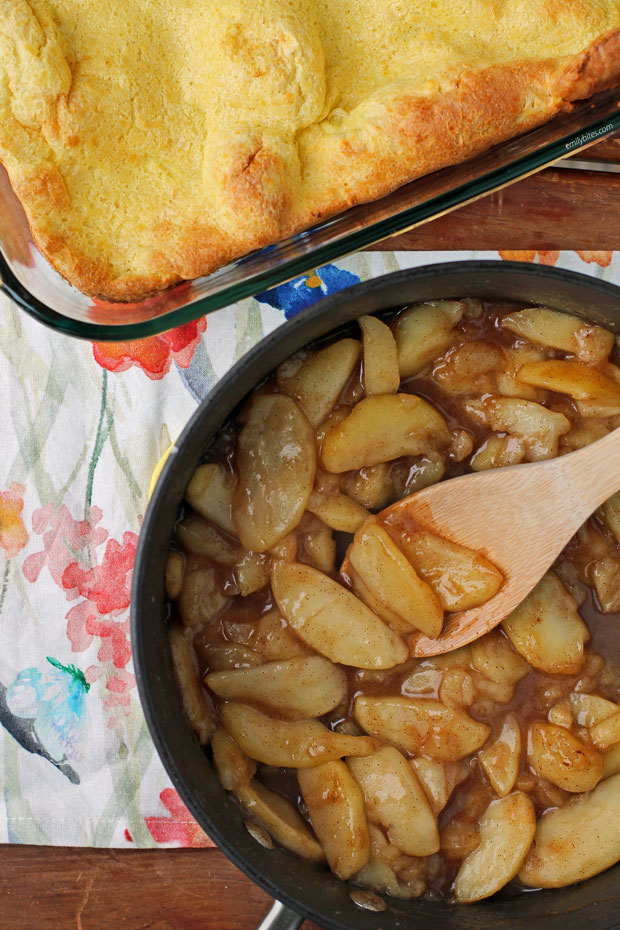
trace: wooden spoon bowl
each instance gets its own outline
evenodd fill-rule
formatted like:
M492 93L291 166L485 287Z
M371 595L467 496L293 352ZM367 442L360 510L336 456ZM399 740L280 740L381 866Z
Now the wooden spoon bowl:
M572 536L597 507L620 488L620 428L581 450L551 460L490 470L459 477L433 485L395 503L377 515L376 520L404 532L417 525L451 542L462 545L483 555L501 571L504 581L497 594L479 607L452 614L440 636L432 640L420 633L410 636L411 655L427 657L452 651L479 638L496 626L521 603L550 567ZM348 562L345 558L341 571L347 572Z

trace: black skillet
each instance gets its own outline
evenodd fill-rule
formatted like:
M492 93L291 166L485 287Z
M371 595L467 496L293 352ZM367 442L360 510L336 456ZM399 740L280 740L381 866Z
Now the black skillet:
M609 930L620 925L620 865L581 884L557 890L522 893L501 893L479 904L454 905L441 901L416 900L404 901L385 896L385 911L361 910L350 897L352 887L338 880L324 868L313 865L280 848L265 849L246 831L241 810L229 794L222 789L210 763L184 719L171 668L166 635L167 612L163 578L168 546L188 480L215 434L245 396L281 362L307 344L350 323L363 314L379 312L421 300L470 296L541 304L581 315L620 331L620 288L589 277L548 267L491 261L473 261L440 264L396 273L363 283L320 301L262 340L219 381L192 417L165 465L148 508L139 541L133 580L131 617L133 654L142 705L154 743L172 781L195 818L229 858L277 901L262 925L262 930L295 930L306 917L331 930L477 930L517 930L527 926L539 930Z

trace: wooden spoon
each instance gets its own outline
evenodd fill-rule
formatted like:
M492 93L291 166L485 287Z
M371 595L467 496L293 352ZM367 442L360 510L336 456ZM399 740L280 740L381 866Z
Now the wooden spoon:
M504 581L497 594L482 606L451 615L441 635L435 640L418 633L410 638L412 656L426 657L448 652L474 641L499 624L527 595L550 567L572 536L597 507L620 488L620 428L605 437L580 450L551 460L495 469L459 477L433 485L399 501L377 515L378 522L400 525L406 532L407 525L417 525L437 535L485 555L503 573Z

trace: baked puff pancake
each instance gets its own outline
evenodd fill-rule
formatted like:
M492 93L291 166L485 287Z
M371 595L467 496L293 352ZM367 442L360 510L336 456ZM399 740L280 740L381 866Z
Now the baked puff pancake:
M377 198L422 174L463 160L547 120L571 102L620 83L620 0L357 0L67 0L0 0L0 158L24 207L37 245L60 274L85 293L111 300L137 300L180 281L201 276L250 251L289 236L352 205Z

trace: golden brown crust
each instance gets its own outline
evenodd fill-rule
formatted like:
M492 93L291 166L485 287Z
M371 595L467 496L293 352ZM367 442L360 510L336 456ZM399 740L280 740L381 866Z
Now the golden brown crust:
M429 172L467 159L502 141L536 126L557 112L561 103L546 98L551 69L546 62L537 65L499 66L460 75L451 90L425 99L405 96L394 102L376 128L381 137L368 140L344 138L336 151L323 151L322 156L329 159L334 183L315 199L312 221L325 218L350 206L383 196L405 183ZM538 106L528 111L527 106L532 97L537 97ZM336 179L347 178L344 196L342 183Z
M615 87L620 80L620 29L614 29L607 33L569 62L562 72L555 91L565 101L581 100L603 90Z
M620 22L575 55L474 67L456 67L430 90L406 84L375 92L336 122L331 116L291 134L274 127L254 127L241 124L223 136L221 148L211 155L212 177L203 201L199 197L192 215L171 203L158 220L136 236L136 254L119 245L120 261L97 249L83 232L84 218L75 207L64 176L54 160L55 145L79 152L84 97L73 100L72 92L59 94L50 118L48 97L32 105L31 126L9 115L0 131L0 158L25 209L36 244L53 266L70 282L87 294L113 301L135 301L182 281L205 275L248 252L294 234L345 209L379 197L428 172L463 161L500 142L537 126L574 101L620 83ZM123 197L132 197L130 189L119 192L121 211ZM36 121L49 128L43 133Z

